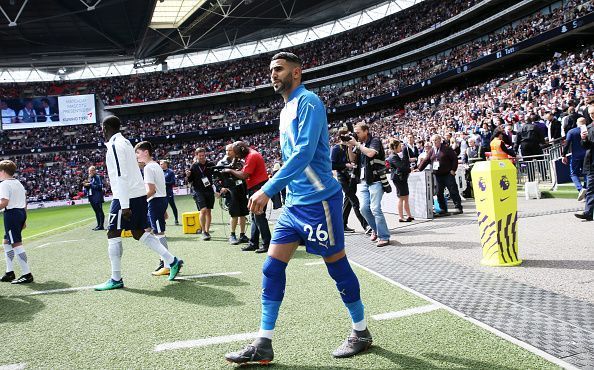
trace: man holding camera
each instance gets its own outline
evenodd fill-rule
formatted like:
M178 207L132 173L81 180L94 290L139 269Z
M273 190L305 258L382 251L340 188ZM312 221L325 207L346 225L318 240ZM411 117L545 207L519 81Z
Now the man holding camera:
M361 169L359 182L357 186L358 196L361 202L361 211L372 230L371 236L371 240L377 243L377 247L384 247L390 245L390 234L384 214L381 208L381 201L385 191L383 183L385 174L386 167L385 160L385 152L381 140L377 137L373 137L369 131L369 127L365 122L361 122L354 126L355 137L348 141L350 159L356 162Z
M343 202L342 213L345 232L352 232L356 231L347 225L351 209L353 210L363 229L366 231L369 227L365 219L360 212L359 206L360 206L356 193L356 185L357 173L360 173L360 169L349 160L348 149L347 143L352 139L347 128L343 127L338 130L339 142L332 147L331 155L332 169L336 171L337 177L345 196Z
M259 191L268 180L268 175L263 157L260 153L250 148L246 142L238 141L232 144L234 152L238 159L244 160L245 163L242 170L224 169L222 173L228 173L239 179L246 181L248 192L248 197ZM242 248L242 251L254 251L257 253L264 253L268 252L271 238L271 234L266 216L266 206L264 206L262 212L258 213L252 213L251 237L248 246ZM262 237L262 246L259 247L260 233Z
M247 196L247 188L245 182L241 179L236 178L229 174L223 174L220 182L222 186L219 191L220 196L224 198L231 218L231 234L228 241L232 245L250 242L245 234L246 224L246 217L249 213L247 206L248 199ZM226 146L226 157L221 160L217 163L217 168L224 168L237 169L236 166L242 167L241 161L237 160L233 147L233 143ZM240 238L236 238L236 232L238 221L240 226Z
M188 183L192 184L194 192L194 199L200 212L200 222L203 233L202 239L205 241L212 239L209 233L212 216L211 212L214 207L215 196L213 186L212 168L215 164L206 160L206 150L203 148L197 148L195 152L195 161L189 170L186 170L186 179Z

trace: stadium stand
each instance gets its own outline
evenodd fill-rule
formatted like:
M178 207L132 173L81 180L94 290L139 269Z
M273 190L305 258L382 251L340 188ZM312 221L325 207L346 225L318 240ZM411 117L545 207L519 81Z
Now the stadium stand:
M489 34L455 47L446 52L423 59L404 68L376 73L371 76L341 83L342 87L337 87L336 83L316 89L329 108L353 103L409 86L448 70L456 69L464 64L547 31L562 24L589 13L594 9L591 1L571 0L556 8L545 7L531 15L515 21ZM130 118L127 122L127 133L130 137L143 138L165 135L172 132L181 133L227 127L271 120L277 117L282 106L278 99L274 98L251 103L218 106L192 111L152 114ZM6 131L0 135L0 141L5 151L27 148L45 148L60 145L78 145L88 143L96 143L101 141L101 132L92 126L81 126L75 128L69 127L62 129L36 129L32 131ZM112 78L110 83L105 85L117 86L117 78ZM193 85L183 82L172 84L178 86ZM162 86L170 86L171 84L154 81ZM143 87L141 91L152 91L152 88Z

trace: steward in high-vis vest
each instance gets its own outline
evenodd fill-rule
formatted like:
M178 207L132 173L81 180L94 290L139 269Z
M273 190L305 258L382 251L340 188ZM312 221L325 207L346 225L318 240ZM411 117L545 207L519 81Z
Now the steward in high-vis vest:
M512 157L516 156L515 152L510 148L508 147L504 141L504 132L499 128L495 130L490 143L491 153L491 160L499 160L508 159L508 155Z

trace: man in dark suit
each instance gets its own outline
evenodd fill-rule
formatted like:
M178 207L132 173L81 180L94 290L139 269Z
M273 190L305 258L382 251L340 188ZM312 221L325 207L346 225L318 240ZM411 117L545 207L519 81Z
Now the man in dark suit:
M418 171L423 171L430 163L437 183L437 197L441 211L435 214L436 217L450 215L447 211L447 204L444 193L446 187L449 192L456 209L456 214L464 213L458 188L455 180L455 176L458 165L458 159L456 154L453 149L449 146L442 144L442 138L438 135L434 135L431 139L433 146L429 151L424 160L419 164Z
M49 99L44 98L41 99L42 105L38 112L38 122L54 122L59 120L58 109L50 104Z
M83 183L87 197L95 213L97 221L97 226L92 230L104 230L104 222L105 218L102 206L104 202L103 182L100 176L98 175L95 167L91 166L88 170L89 177L88 180Z
M416 164L419 154L419 150L415 145L415 139L414 135L410 134L406 136L408 141L406 144L403 148L403 150L406 150L409 160L412 164Z
M550 112L547 112L545 116L546 123L548 130L548 134L549 142L551 142L555 140L560 139L562 135L561 134L562 129L560 121Z
M576 217L587 221L593 221L594 205L594 163L593 159L594 141L594 124L587 125L587 130L582 130L581 135L581 145L586 151L584 162L584 170L587 174L587 187L585 199L586 199L584 212L575 214ZM588 109L588 113L594 120L594 106L590 106Z
M340 137L346 138L350 136L348 128L344 127L338 130L338 143L332 147L331 154L332 169L336 172L338 181L341 185L344 195L343 206L342 211L344 227L345 232L350 233L356 231L347 225L351 210L353 210L363 229L367 231L368 225L366 220L360 212L360 205L359 200L356 194L357 188L357 175L361 172L349 160L348 149L346 142L341 140Z
M517 136L514 150L517 154L519 148L523 157L538 155L544 154L540 145L545 143L544 137L540 130L534 124L535 116L530 115L520 129Z

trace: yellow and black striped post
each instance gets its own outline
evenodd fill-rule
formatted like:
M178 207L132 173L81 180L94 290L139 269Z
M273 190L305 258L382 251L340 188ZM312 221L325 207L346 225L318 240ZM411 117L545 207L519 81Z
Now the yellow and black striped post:
M517 266L523 262L518 256L517 207L517 170L510 160L490 160L476 163L472 171L473 190L476 204L480 238L483 252L482 265L491 266Z

